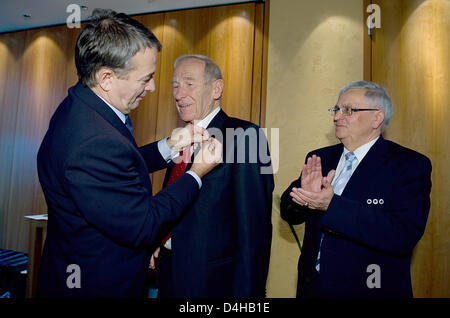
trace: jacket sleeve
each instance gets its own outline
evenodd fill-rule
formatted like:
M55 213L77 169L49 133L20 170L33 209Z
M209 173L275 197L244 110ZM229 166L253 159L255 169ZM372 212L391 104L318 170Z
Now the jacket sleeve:
M158 141L139 147L139 151L144 159L146 163L148 171L151 173L162 169L167 168L168 164L167 163L164 159L159 151L158 146Z
M162 224L175 220L180 216L184 209L200 190L196 181L192 176L186 174L170 187L166 188L153 197L143 183L142 178L149 178L140 174L137 167L136 150L131 145L119 144L111 138L100 136L96 136L84 142L69 156L64 165L64 178L63 182L79 211L88 223L113 240L126 245L135 247L142 244L152 244Z
M249 160L249 146L247 141L239 140L238 147L245 147L246 158L244 163L237 163L233 164L233 174L235 210L237 217L238 249L233 281L233 297L264 297L269 264L272 235L271 213L272 209L272 194L274 187L272 168L267 169L270 163L263 164ZM259 143L264 143L267 147L267 141L265 139Z
M410 254L424 232L430 206L431 176L431 164L428 158L421 156L412 158L402 163L400 167L390 169L392 175L391 182L384 186L389 187L392 199L387 204L374 206L340 196L334 195L327 211L320 216L320 221L323 227L327 228L334 232L382 251L397 254Z

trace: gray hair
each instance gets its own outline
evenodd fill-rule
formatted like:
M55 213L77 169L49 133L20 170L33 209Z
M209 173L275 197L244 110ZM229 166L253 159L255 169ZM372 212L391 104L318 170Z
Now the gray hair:
M205 63L204 76L205 82L210 82L208 81L213 80L222 79L222 74L220 69L216 63L210 58L206 56L197 54L187 54L189 55L184 55L180 56L175 60L174 65L174 69L176 69L180 63L187 59L195 59L203 61Z
M95 9L92 14L90 21L83 29L78 36L75 48L75 62L79 79L84 84L89 87L96 86L95 73L104 66L110 68L121 77L125 77L132 68L129 62L134 55L139 51L149 47L161 51L161 44L152 32L142 24L123 13L116 13L115 11L107 9Z
M385 115L382 127L382 132L386 128L393 114L393 105L388 93L386 89L381 85L377 83L366 81L355 81L348 84L341 89L339 93L339 97L348 90L353 89L362 89L366 90L365 97L374 107L378 107L383 110Z

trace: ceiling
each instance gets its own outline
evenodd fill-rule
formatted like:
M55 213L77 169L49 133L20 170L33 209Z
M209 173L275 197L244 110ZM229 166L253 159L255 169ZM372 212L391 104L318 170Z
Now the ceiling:
M68 7L71 4L77 4L80 8L81 21L86 20L95 8L103 8L112 9L118 12L123 12L129 15L182 9L235 3L252 2L240 0L0 0L0 33L54 25L65 24L69 16L74 17L75 9Z

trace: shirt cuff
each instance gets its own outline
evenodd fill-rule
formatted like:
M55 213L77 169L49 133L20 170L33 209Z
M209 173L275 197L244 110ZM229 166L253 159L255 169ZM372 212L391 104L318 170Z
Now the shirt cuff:
M194 172L190 170L185 173L192 175L195 179L197 182L199 186L199 190L202 186L202 182L200 177Z
M171 150L167 143L167 138L163 138L165 139L160 140L157 145L160 153L163 158L167 163L179 156L179 152L175 152Z

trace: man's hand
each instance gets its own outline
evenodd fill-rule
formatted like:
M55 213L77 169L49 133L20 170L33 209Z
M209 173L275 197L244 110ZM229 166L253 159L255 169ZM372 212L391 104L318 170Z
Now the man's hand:
M336 170L331 170L326 177L322 177L321 182L321 191L317 192L308 191L302 188L293 188L290 194L294 202L300 205L305 206L305 204L308 208L316 210L326 211L333 197L334 193L333 189L331 185L331 181L333 178Z
M194 172L201 178L212 170L216 166L223 161L222 157L223 147L221 143L217 139L213 138L209 138L208 140L202 142L201 148L195 156L194 161L192 165L190 170Z
M167 140L167 143L171 150L175 152L184 151L194 143L200 143L209 139L209 134L207 130L201 127L191 124L189 124L182 128L178 128L174 129L171 135Z
M314 155L308 158L306 163L303 168L301 176L301 188L311 192L320 192L322 184L322 172L321 161L320 157Z
M159 256L160 248L159 246L153 253L150 260L149 267L151 269L155 269L156 267L156 260Z

